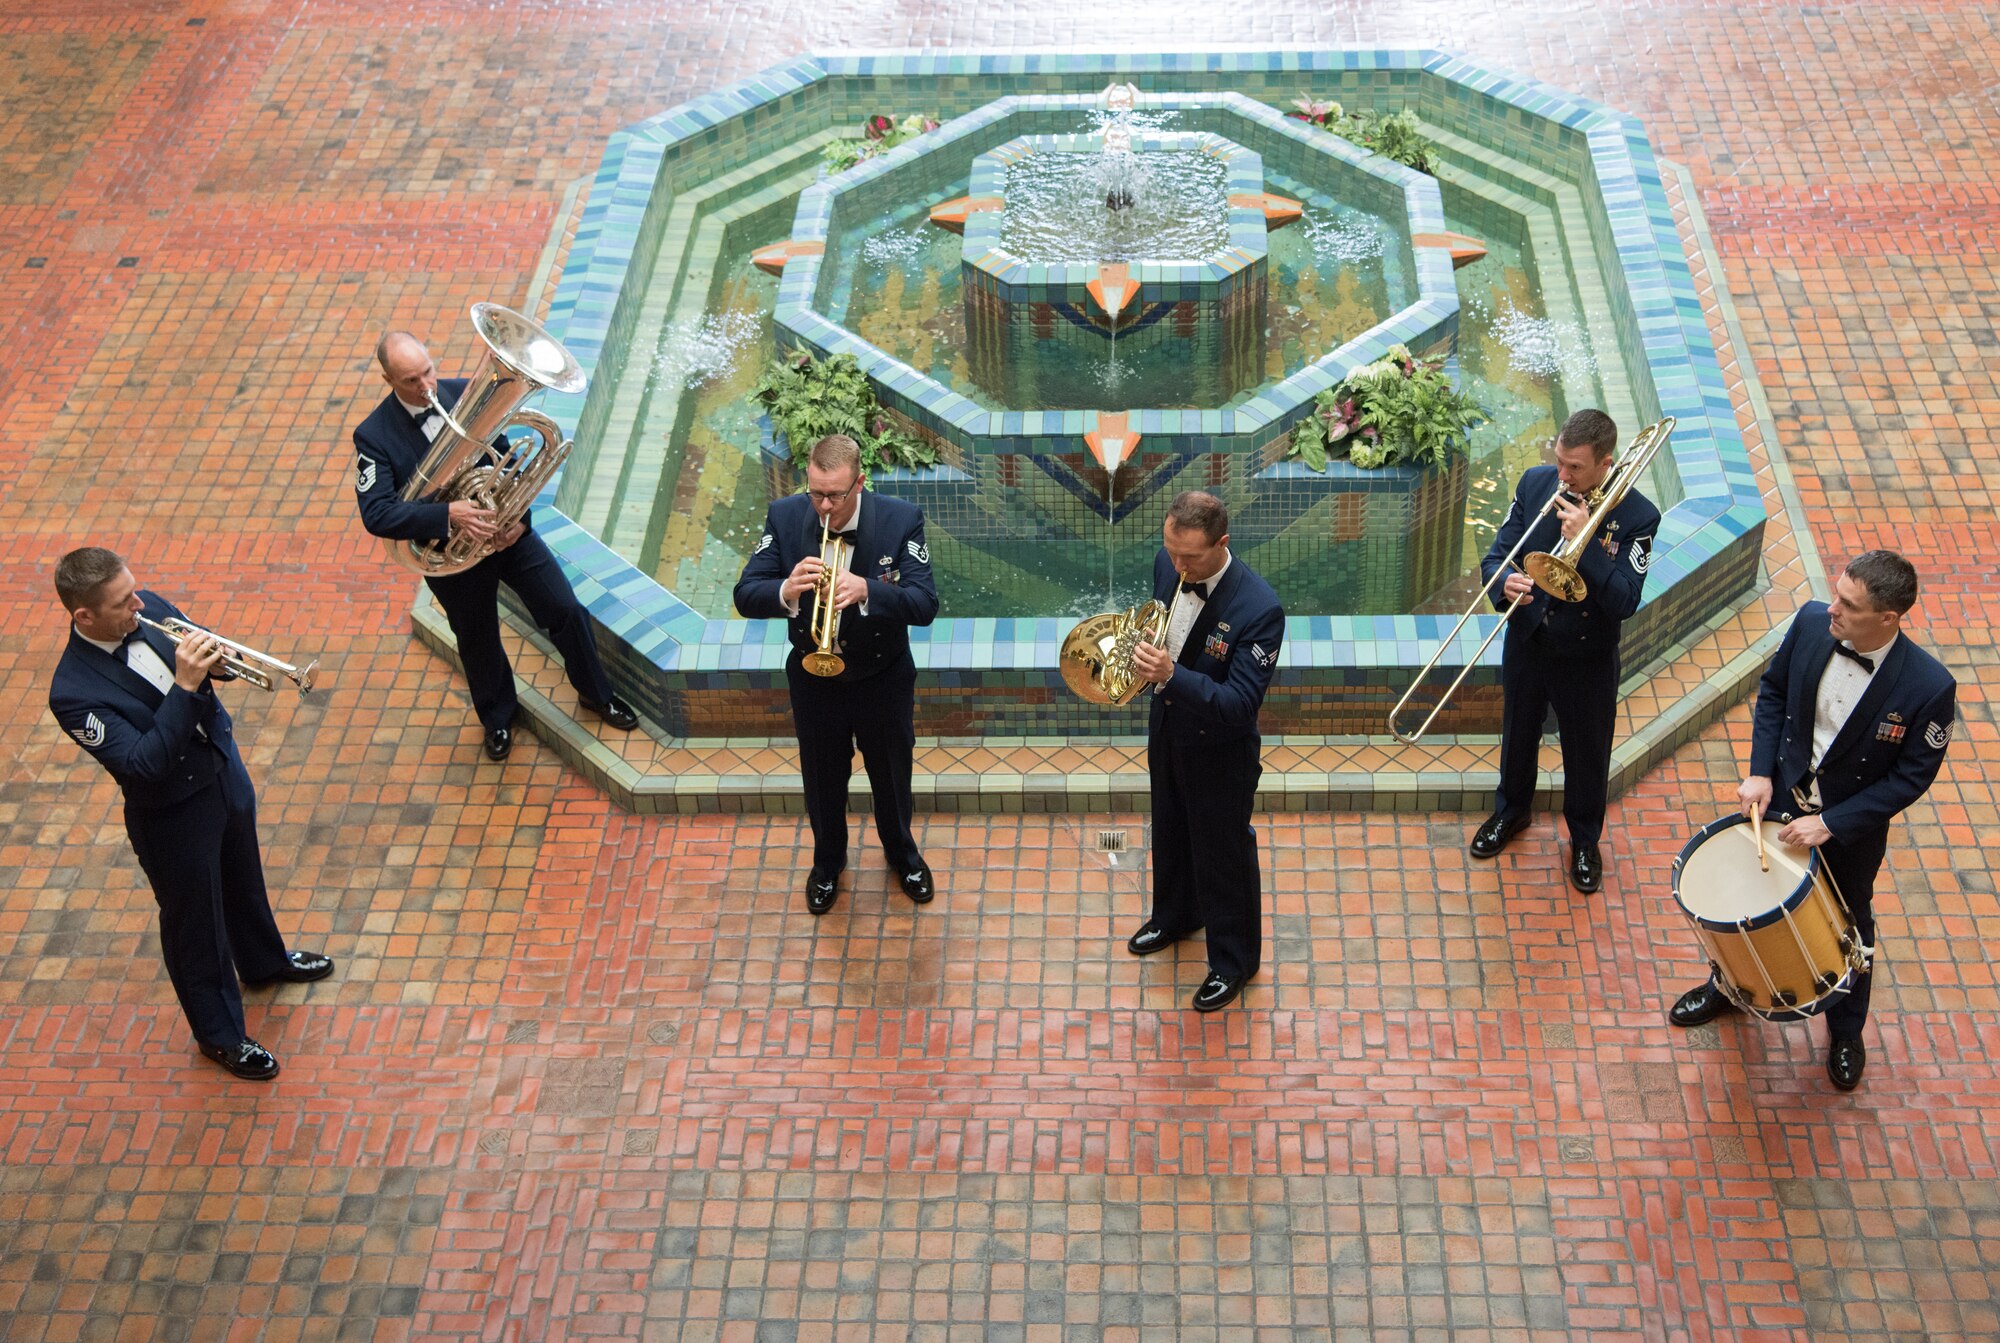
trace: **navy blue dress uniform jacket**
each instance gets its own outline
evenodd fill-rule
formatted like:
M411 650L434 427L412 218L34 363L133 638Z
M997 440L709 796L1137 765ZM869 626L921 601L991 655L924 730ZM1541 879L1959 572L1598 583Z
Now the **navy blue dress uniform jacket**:
M426 578L453 630L476 712L487 731L508 727L515 715L518 703L510 664L501 638L496 600L499 583L507 583L555 645L569 680L585 703L604 706L613 693L598 653L590 621L552 553L532 528L530 513L523 512L524 534L511 546L491 554L459 573ZM392 393L355 429L357 502L367 531L393 541L444 541L450 534L448 501L403 501L399 491L415 474L431 445L413 417ZM436 398L448 409L456 405L467 383L463 378L439 381Z
M376 536L399 541L444 541L449 535L448 502L403 501L398 495L404 483L413 477L431 445L409 412L392 393L355 430L353 436L357 454L355 483L360 511L367 531ZM449 410L465 389L466 379L442 379L437 386L437 401Z
M256 830L255 791L234 742L231 719L208 684L192 693L173 683L163 695L150 681L73 631L52 682L49 705L61 727L115 778L124 792L126 831L158 902L161 954L196 1040L225 1048L247 1038L238 979L261 981L284 969L287 949L270 911ZM141 591L142 611L152 619L180 618L181 612L156 594ZM168 638L143 625L140 632L170 671L175 667L174 647Z
M924 535L923 513L917 506L891 496L867 492L860 506L851 571L867 581L866 615L856 606L843 611L836 642L847 664L834 683L868 680L909 657L908 628L931 625L940 606ZM735 608L746 618L785 618L789 616L779 590L802 558L821 553L822 524L809 496L801 493L775 501L769 509L762 534L734 589ZM813 593L802 595L797 615L788 618L790 641L799 655L815 648L811 633Z
M1215 741L1232 741L1257 733L1258 714L1275 671L1284 632L1285 613L1273 589L1236 556L1209 595L1191 629L1171 679L1152 694L1150 729ZM1156 554L1154 596L1165 605L1171 602L1181 582L1164 547Z
M234 740L230 716L210 688L190 693L175 683L162 698L151 682L73 631L53 678L49 702L58 724L115 778L123 790L128 811L158 810L183 801L209 786L227 770L244 771ZM151 619L184 618L178 609L154 593L141 590L142 612ZM169 638L143 625L140 632L171 673L175 667L175 648Z
M1274 675L1284 631L1284 612L1273 590L1237 556L1211 588L1182 648L1169 681L1152 692L1148 756L1153 814L1153 897L1151 921L1176 936L1203 928L1211 971L1232 978L1254 976L1261 964L1262 930L1261 875L1252 817L1261 766L1258 713ZM1171 601L1181 582L1164 548L1155 559L1154 593L1164 603Z
M1838 841L1853 844L1886 831L1889 821L1925 793L1939 772L1955 719L1955 679L1934 657L1901 633L1823 758L1817 778L1822 805L1821 820ZM1810 602L1799 611L1761 681L1754 716L1750 774L1772 778L1776 792L1771 807L1780 813L1792 809L1789 789L1801 783L1810 771L1819 682L1835 650L1825 602Z
M1580 602L1562 602L1538 587L1513 617L1514 622L1537 631L1536 645L1543 654L1554 657L1608 656L1617 650L1621 624L1637 611L1661 516L1657 507L1635 490L1626 494L1574 561L1588 593ZM1521 476L1509 511L1481 564L1482 578L1491 582L1505 557L1558 486L1558 470L1551 464L1530 468ZM1510 572L1519 569L1519 559L1531 553L1552 551L1561 539L1560 520L1552 510L1538 521ZM1495 609L1504 610L1509 602L1501 593L1503 583L1494 583L1491 594Z

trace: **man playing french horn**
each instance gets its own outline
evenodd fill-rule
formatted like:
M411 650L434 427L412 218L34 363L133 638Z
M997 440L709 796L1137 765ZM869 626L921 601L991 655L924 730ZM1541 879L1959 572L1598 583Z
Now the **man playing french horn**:
M396 330L381 337L375 355L390 393L354 432L357 501L365 528L375 536L402 542L441 542L461 535L492 546L491 552L464 570L425 577L453 632L484 737L486 757L498 761L510 754L517 701L512 670L500 635L496 593L501 582L513 589L554 644L581 703L615 729L629 731L638 725L635 713L615 697L600 660L590 620L555 559L525 514L502 531L494 512L470 498L405 500L402 487L417 474L429 448L447 428L439 409L451 411L467 388L465 379L440 380L426 346L413 335Z

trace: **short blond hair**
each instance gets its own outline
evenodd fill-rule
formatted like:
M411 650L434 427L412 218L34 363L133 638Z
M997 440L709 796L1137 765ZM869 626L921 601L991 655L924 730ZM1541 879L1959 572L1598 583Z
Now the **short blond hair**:
M809 454L809 465L824 471L830 471L849 468L858 476L861 470L861 451L858 443L850 436L835 433L824 436L814 444Z

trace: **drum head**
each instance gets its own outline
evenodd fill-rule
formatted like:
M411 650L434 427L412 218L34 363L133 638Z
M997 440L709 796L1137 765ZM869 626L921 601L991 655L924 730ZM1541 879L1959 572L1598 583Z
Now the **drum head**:
M1769 871L1760 869L1755 834L1746 817L1733 815L1702 829L1684 848L1674 867L1673 894L1684 909L1697 920L1725 928L1753 922L1786 906L1811 885L1815 856L1810 849L1778 842L1776 835L1783 825L1770 819L1762 822Z

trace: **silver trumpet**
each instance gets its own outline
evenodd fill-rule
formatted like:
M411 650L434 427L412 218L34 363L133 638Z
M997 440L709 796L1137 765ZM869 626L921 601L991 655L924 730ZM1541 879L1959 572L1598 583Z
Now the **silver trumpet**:
M267 691L275 689L274 676L281 675L294 683L302 700L311 689L318 661L314 660L302 669L186 621L171 617L164 621L156 621L140 613L136 619L157 630L177 646L196 633L208 634L223 650L220 664L239 679Z

